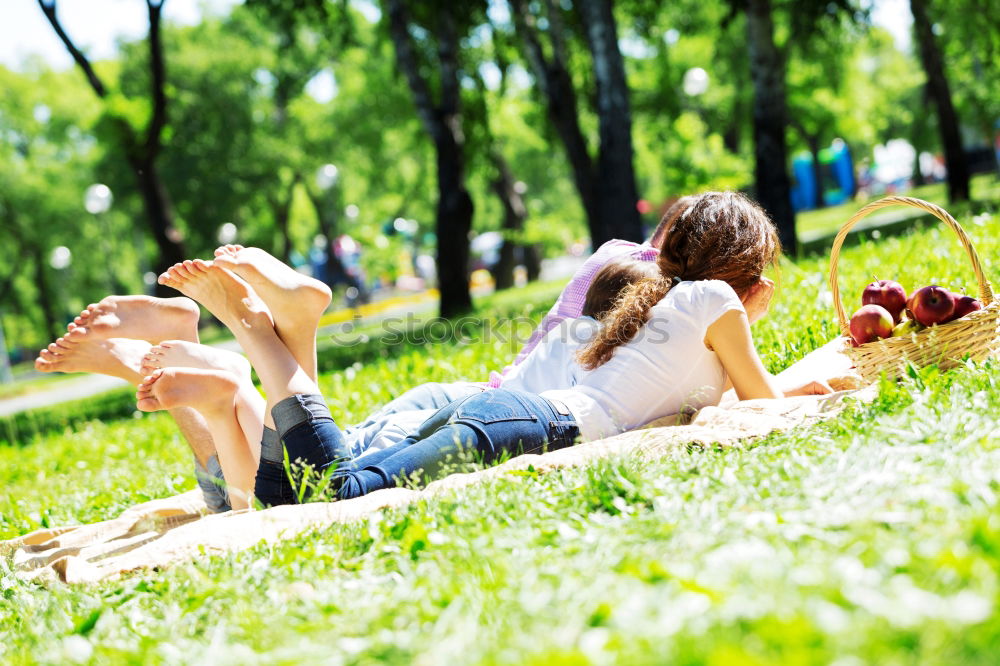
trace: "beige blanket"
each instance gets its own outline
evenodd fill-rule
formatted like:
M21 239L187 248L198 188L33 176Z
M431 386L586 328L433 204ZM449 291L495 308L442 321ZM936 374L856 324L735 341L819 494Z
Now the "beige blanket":
M0 556L11 558L14 571L23 579L43 581L95 582L136 570L160 567L202 555L228 553L290 537L310 529L361 519L381 509L404 506L414 501L502 477L513 471L532 467L540 473L585 463L613 455L661 456L674 449L695 444L729 446L776 431L800 426L835 414L845 406L845 397L866 399L872 396L872 389L858 390L860 383L849 372L849 364L834 342L812 353L780 376L790 382L796 378L827 377L838 391L835 395L737 402L730 396L719 407L706 407L690 418L671 417L654 422L645 428L609 438L539 455L522 455L503 464L472 473L450 475L419 490L398 488L383 490L354 500L277 507L261 511L242 511L208 516L199 490L148 502L128 509L114 519L95 524L45 529L0 544Z

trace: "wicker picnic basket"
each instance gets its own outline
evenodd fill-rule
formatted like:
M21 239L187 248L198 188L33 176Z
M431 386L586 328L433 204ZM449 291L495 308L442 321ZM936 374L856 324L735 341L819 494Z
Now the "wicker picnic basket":
M843 226L833 242L830 266L830 282L835 310L843 333L850 339L849 316L843 306L838 281L838 264L841 247L848 233L860 220L876 210L895 205L911 206L934 215L954 231L966 251L976 277L983 309L951 322L926 328L908 335L877 340L857 347L847 347L846 352L853 361L858 372L868 381L875 381L883 372L890 377L899 377L905 372L909 362L918 367L936 364L943 369L954 367L967 358L981 360L997 352L1000 347L1000 302L994 297L991 286L984 275L979 257L964 229L951 215L937 205L919 199L899 196L890 196L866 205L854 214Z

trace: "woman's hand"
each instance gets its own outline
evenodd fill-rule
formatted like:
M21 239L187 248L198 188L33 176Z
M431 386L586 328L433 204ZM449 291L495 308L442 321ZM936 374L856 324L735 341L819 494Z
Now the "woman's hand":
M824 380L814 380L799 386L793 387L784 391L785 397L816 395L826 395L834 392L831 386Z
M765 277L761 277L759 281L751 287L749 291L742 300L745 309L750 323L753 324L767 314L769 305L774 293L775 285L773 281Z

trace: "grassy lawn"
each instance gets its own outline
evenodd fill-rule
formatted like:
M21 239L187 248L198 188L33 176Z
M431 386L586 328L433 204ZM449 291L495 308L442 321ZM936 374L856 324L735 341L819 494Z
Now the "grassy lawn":
M877 663L997 663L1000 641L1000 363L940 374L931 369L901 384L883 384L875 404L857 405L832 421L764 439L737 450L695 449L647 464L624 458L541 476L519 475L391 512L363 524L341 526L227 557L214 557L91 587L39 587L18 582L0 562L0 663L193 663L647 664ZM18 446L0 446L0 539L45 525L104 518L135 502L192 488L189 457L166 417L149 416L79 423L70 431L47 431ZM486 342L438 342L424 329L425 338L386 346L373 334L353 348L324 351L322 387L337 419L347 423L417 382L462 378L481 379L510 359L512 344L493 333ZM974 287L971 271L950 231L934 227L845 249L840 266L846 302L854 306L872 273L915 287L930 283ZM784 265L777 303L754 331L766 365L777 371L836 334L824 257ZM557 290L544 285L494 296L481 306L488 318L540 317ZM963 217L990 277L1000 275L1000 216Z
M837 206L802 212L796 216L797 231L803 239L813 238L820 235L835 234L841 227L860 207L883 196L879 195L864 201L850 201ZM974 201L988 201L995 202L1000 200L1000 178L995 174L978 174L971 179L971 196ZM918 187L899 194L929 201L943 207L955 216L963 207L952 210L948 203L946 184L942 182ZM900 207L887 209L871 215L866 221L883 219L905 213L906 209Z

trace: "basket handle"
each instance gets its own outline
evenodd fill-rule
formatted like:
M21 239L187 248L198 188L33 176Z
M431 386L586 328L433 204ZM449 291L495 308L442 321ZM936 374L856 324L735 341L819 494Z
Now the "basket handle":
M849 335L849 321L842 302L838 281L838 266L840 251L847 234L860 220L876 210L895 205L906 205L926 211L944 222L957 236L967 253L978 283L980 299L985 307L993 301L993 294L991 286L984 275L980 259L964 229L949 213L937 205L917 198L898 196L890 196L868 204L856 212L843 226L835 238L831 253L829 282L833 296L835 310L842 330L845 335Z

